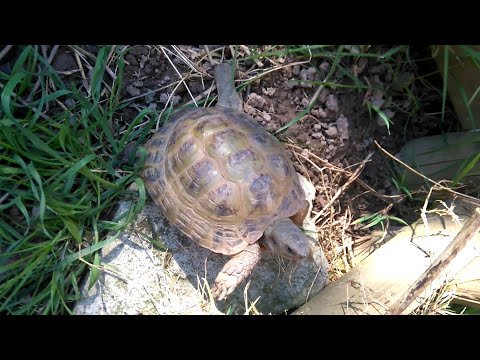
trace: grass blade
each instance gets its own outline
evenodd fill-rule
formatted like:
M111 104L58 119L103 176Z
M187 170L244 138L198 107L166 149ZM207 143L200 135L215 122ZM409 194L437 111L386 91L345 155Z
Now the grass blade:
M13 91L16 86L25 78L26 74L24 73L17 73L12 76L3 89L1 96L1 102L3 111L12 122L15 123L15 119L11 111L11 105L10 103L14 93Z

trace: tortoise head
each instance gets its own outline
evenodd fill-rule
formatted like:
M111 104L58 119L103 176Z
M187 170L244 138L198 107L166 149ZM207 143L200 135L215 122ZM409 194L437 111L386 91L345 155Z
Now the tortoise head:
M265 230L264 235L264 241L266 248L275 253L292 260L301 261L306 259L309 255L309 246L308 248L309 237L302 232L289 218L285 218L276 221Z
M243 111L243 105L240 96L236 93L233 80L233 73L234 67L229 63L225 62L219 64L215 66L214 71L214 76L217 88L218 96L217 107L235 110L241 112Z

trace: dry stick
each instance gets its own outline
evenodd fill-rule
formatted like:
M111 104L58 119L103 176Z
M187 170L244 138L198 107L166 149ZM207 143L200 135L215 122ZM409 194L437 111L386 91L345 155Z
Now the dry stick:
M210 63L210 65L214 66L214 65L218 63L219 62L214 61L212 57L210 52L209 47L208 45L204 45L204 48L205 50Z
M171 100L177 89L184 81L189 75L186 75L185 78L181 78L181 79L177 84L173 90L170 94L167 100L163 109L159 114L157 118L156 127L156 131L158 131L160 127L160 121L163 114L167 108L169 103L171 102ZM195 101L195 105L197 106L197 104Z
M370 192L375 196L381 200L387 203L392 203L392 202L396 203L401 201L407 196L403 195L383 195L378 193L371 187L357 177L356 182ZM307 150L309 154L322 163L324 166L336 171L341 172L346 174L346 176L351 176L352 174L350 171L340 168L319 157L313 153ZM305 150L293 144L286 144L286 145L294 148L300 150ZM307 160L314 166L318 166L312 162L312 161L305 157L303 157Z
M87 57L94 62L96 62L97 58L97 57L80 47L75 45L69 45L68 47L73 50L75 54L79 54L83 55ZM111 77L115 81L117 76L113 72L108 65L105 68L107 72ZM117 45L114 45L111 50L108 56L107 57L107 64L111 61L111 56L116 46ZM82 57L90 71L91 67L92 68L88 62L88 60L87 62L83 56ZM78 69L83 69L80 65ZM77 63L78 65L78 61L77 59Z
M405 163L398 159L380 146L376 140L374 140L375 145L383 152L388 156L394 160L398 162L417 175L439 187L441 190L445 190L456 195L460 198L475 205L480 206L480 200L465 194L460 193L450 188L444 186L420 173Z
M313 166L317 168L321 175L323 175L322 170L322 169L312 162L311 161L311 160L304 156L292 150L292 152L295 157L302 167L304 171L304 172L307 176L309 182L313 182L312 181L308 172L305 166L301 160L300 162L299 155L303 157L305 159L309 161L313 164ZM291 141L289 138L287 139L290 141Z
M473 213L471 218L466 223L453 240L434 262L420 277L415 283L410 286L390 308L389 313L393 315L400 315L424 290L427 286L431 284L450 263L466 245L477 233L480 229L480 208L476 208Z
M82 65L79 55L77 51L75 51L74 54L75 60L76 58L77 65L79 69L82 76L83 84L85 88L89 95L90 95L90 90L88 84L87 78Z
M14 45L6 45L2 50L1 52L0 50L0 60L8 53L13 46Z
M174 82L170 84L169 84L153 90L148 91L142 94L135 96L123 100L118 104L123 104L127 102L131 101L147 96L147 95L156 93L156 92L164 90L178 83Z
M173 55L180 59L194 72L198 72L205 76L206 72L203 68L197 66L184 54L180 48L174 45L171 45L173 49L174 49L176 53L175 53L171 51L167 48L164 48L168 51Z
M194 102L196 106L198 106L195 100L194 101L194 97L190 91L189 87L188 86L185 81L185 77L184 79L181 74L170 58L167 54L165 50L165 47L161 46L160 47L160 48L163 53L165 57L173 68L179 77L181 82L182 83L183 83L189 94L191 98Z
M355 171L350 177L346 183L340 187L340 188L332 198L327 205L325 205L323 209L312 219L316 223L319 217L321 217L331 205L350 184L359 176L365 165L370 159L374 153L370 153L362 162Z

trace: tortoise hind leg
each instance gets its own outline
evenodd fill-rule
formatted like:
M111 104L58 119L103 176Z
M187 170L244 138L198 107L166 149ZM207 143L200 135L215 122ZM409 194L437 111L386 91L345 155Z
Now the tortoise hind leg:
M215 285L212 289L212 293L214 297L218 298L218 300L222 300L227 296L232 293L235 288L247 277L248 277L261 257L261 251L259 243L257 242L249 245L241 252L232 257L224 266L218 275L215 281Z

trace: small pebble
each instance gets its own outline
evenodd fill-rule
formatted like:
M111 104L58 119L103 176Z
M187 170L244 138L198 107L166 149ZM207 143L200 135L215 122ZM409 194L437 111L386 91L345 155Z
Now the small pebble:
M294 65L292 68L292 73L294 76L298 76L300 73L300 66L298 65Z
M334 126L330 126L329 128L325 130L325 134L330 137L332 137L332 138L337 136L338 132L337 128Z
M328 95L326 101L326 105L327 109L334 112L338 112L339 108L338 109L338 104L336 98L333 94L329 94L331 95Z
M342 113L336 121L336 125L337 129L340 134L340 138L344 140L348 140L349 138L349 127L347 118L346 118Z
M126 89L127 93L131 96L136 96L140 95L140 90L134 86L132 85L128 85Z

